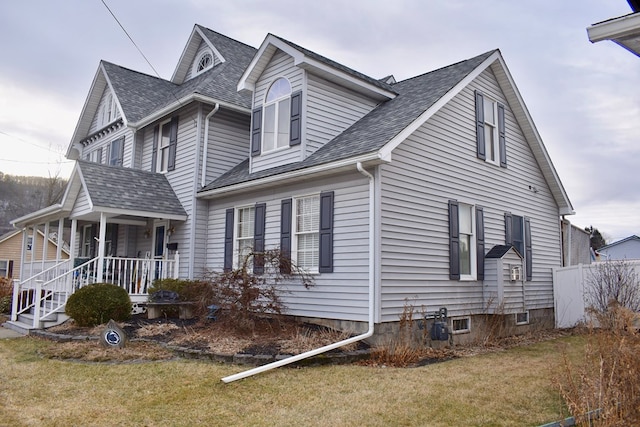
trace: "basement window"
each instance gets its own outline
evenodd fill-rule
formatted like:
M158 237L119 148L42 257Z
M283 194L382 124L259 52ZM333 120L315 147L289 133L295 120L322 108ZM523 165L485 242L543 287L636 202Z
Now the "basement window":
M466 317L462 318L452 319L452 333L456 334L465 333L469 333L470 331L470 317Z
M530 312L526 311L524 312L516 313L515 316L515 321L516 325L524 325L529 324L529 313Z

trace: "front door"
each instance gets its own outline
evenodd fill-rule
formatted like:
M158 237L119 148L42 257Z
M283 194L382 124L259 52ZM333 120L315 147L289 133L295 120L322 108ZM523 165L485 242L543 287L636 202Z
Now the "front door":
M154 226L153 255L154 263L155 265L154 280L157 279L162 278L162 261L164 257L165 253L165 249L166 231L167 225L165 221L161 223L156 223Z

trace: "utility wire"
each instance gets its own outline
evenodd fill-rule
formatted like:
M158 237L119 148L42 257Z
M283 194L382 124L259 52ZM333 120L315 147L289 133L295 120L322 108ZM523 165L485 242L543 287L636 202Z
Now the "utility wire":
M142 56L154 72L156 77L160 78L160 75L142 51L138 46L118 19L113 12L106 3L105 0L101 0L102 3L126 35Z

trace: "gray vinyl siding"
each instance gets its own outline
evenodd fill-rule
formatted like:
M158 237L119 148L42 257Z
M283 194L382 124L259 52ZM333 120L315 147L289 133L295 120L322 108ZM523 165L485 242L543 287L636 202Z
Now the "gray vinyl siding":
M86 192L82 189L79 193L76 199L75 205L74 205L70 214L70 218L74 218L76 217L90 212L91 208L89 199Z
M484 72L394 150L392 163L382 167L381 231L382 239L382 321L396 321L406 301L431 311L445 305L453 316L481 313L483 309L482 283L475 281L449 281L448 246L448 199L484 207L485 252L495 245L505 243L504 212L531 218L533 261L533 280L525 283L527 309L553 307L552 268L561 265L559 219L558 208L518 125L503 96L490 69ZM506 105L506 127L508 168L501 168L476 158L474 89L479 89L489 96ZM529 190L529 186L536 186L538 194Z
M309 156L372 110L376 106L377 102L362 95L316 76L308 73L306 96L306 134L305 157Z
M178 125L175 170L167 172L165 174L176 195L187 214L187 220L183 222L172 222L171 225L175 227L175 232L169 240L173 243L178 243L178 249L182 260L180 264L180 277L186 278L189 274L189 257L194 256L189 251L190 228L193 218L194 182L200 182L201 159L196 157L197 145L203 142L197 141L198 131L198 105L194 103L180 110L165 118L146 127L144 131L144 144L142 156L142 170L151 170L154 130L155 126L176 115L178 116Z
M202 41L201 42L196 52L193 62L189 68L185 77L184 82L194 77L196 74L197 65L199 61L201 55L207 50L211 52L213 59L213 67L221 63L220 59L216 55L210 48L206 42Z
M291 86L292 93L304 89L304 71L295 65L292 57L279 50L274 55L255 85L254 100L254 106L258 107L263 105L268 89L275 80L280 77L284 77L288 79ZM251 168L252 172L256 172L277 166L302 160L302 145L295 145L297 146L277 150L262 154L251 158Z
M208 155L207 166L206 185L220 176L247 158L249 153L250 131L250 116L221 109L210 119L209 128ZM207 116L208 111L202 115Z
M215 200L210 208L207 244L207 267L216 271L221 271L223 266L224 248L225 212L227 208L266 203L266 224L265 249L279 248L280 235L281 200L319 193L323 191L334 191L334 272L314 275L316 285L308 290L298 284L291 285L284 297L285 303L289 309L286 314L321 318L366 321L368 313L368 252L369 248L368 233L368 182L356 173L329 178L309 180L307 185L284 186L239 197Z

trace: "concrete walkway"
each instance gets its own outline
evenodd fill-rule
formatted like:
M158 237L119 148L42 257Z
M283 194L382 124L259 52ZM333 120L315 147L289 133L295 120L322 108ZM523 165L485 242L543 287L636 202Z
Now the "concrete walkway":
M15 338L22 337L26 335L24 335L20 333L5 327L0 324L0 339Z

